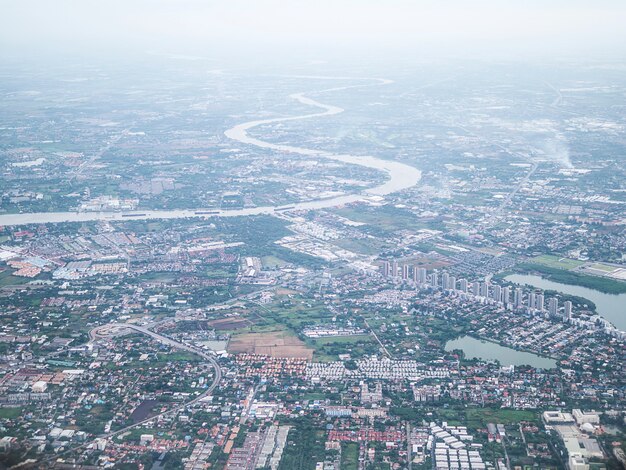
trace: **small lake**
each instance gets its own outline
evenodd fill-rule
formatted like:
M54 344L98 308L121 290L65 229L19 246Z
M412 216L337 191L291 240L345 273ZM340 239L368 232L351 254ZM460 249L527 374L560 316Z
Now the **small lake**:
M592 289L580 286L565 284L548 280L536 275L527 275L515 274L504 277L506 281L516 283L522 285L527 284L539 289L557 291L566 294L583 297L595 303L597 312L600 316L609 321L617 328L626 332L626 294L608 294Z
M497 360L504 366L512 365L516 366L527 365L537 368L541 368L548 369L556 367L556 361L552 359L543 357L532 353L519 351L498 344L477 339L470 336L465 336L446 343L445 350L450 351L457 349L463 350L466 358L481 359L486 361Z
M133 423L137 423L155 414L153 410L160 404L157 400L145 400L131 413L130 418L133 422Z

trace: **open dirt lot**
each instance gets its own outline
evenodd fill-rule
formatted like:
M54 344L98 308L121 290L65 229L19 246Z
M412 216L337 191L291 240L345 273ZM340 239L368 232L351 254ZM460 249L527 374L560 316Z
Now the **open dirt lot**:
M253 324L253 322L247 319L243 318L238 318L234 317L232 318L226 318L215 320L209 321L208 324L216 330L234 330L247 327Z
M307 348L305 344L299 339L282 331L274 331L276 332L253 333L232 336L228 346L228 351L232 353L238 353L243 352L260 354L275 357L294 357L311 359L313 354L313 349Z

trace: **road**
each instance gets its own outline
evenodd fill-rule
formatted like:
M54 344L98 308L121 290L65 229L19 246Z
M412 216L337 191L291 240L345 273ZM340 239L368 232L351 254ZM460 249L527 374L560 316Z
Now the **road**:
M391 359L393 359L392 355L391 355L387 349L380 340L375 332L370 326L367 321L368 320L364 320L364 323L379 344L384 353Z
M501 442L505 457L506 465L507 470L511 470L511 467L510 460L506 446L505 441L507 439L506 436L502 436L501 438Z
M137 325L125 323L111 323L97 327L90 331L90 338L96 338L99 331L109 327L113 327L128 328L144 334L153 338L162 343L174 348L190 352L195 354L210 362L214 370L215 374L213 382L203 393L191 401L177 407L180 409L197 402L211 393L216 388L220 381L222 374L221 369L215 358L211 355L200 349L179 342L148 329L148 328ZM160 415L156 415L141 422L120 430L113 434L118 434L141 424L141 423L148 422L160 416L172 413L177 411L175 408Z
M527 184L532 175L534 174L538 167L538 163L533 163L530 171L525 175L511 192L507 196L496 210L494 215L498 215L502 213L505 208L509 205L513 198L519 191L523 186Z
M254 399L259 390L263 385L259 383L251 390L247 399L247 403L245 408L242 412L240 418L240 425L244 424L248 421L250 411L254 402Z
M172 339L150 330L148 328L137 325L125 323L109 323L109 324L98 326L90 331L89 335L92 341L102 337L102 331L110 327L128 328L151 337L156 340L171 347L193 353L208 361L212 366L214 370L214 376L213 381L209 387L202 393L190 401L175 407L165 412L153 416L136 423L115 431L98 435L97 438L111 439L126 432L160 418L175 414L200 401L212 393L219 384L222 377L222 372L218 363L214 357L204 351ZM71 448L48 458L27 466L24 468L43 468L41 465L50 463L62 455L85 448L93 443L92 441Z
M128 328L151 337L162 343L177 349L193 353L210 362L215 372L213 379L213 383L203 392L194 399L165 412L151 417L130 425L101 437L111 438L154 420L168 415L177 413L185 408L198 402L212 393L218 386L222 377L222 370L214 357L201 350L169 338L160 334L138 325L134 325L127 323L111 323L103 326L119 326ZM94 329L96 330L103 327L99 327Z
M114 145L124 136L130 132L130 127L129 129L125 129L120 133L110 138L110 139L104 146L100 148L96 154L82 162L71 175L68 181L71 182L76 179L97 160Z
M408 470L412 470L412 458L413 460L412 453L411 432L411 427L410 422L406 422L407 444L407 452L408 466Z
M507 196L493 213L492 215L492 219L503 212L503 211L510 203L515 194L529 181L530 177L534 174L538 167L538 163L531 161L532 166L530 170ZM494 145L510 155L515 156L524 160L529 161L529 157L519 152L514 151L499 143L487 139L462 125L457 124L457 127L472 136L490 145Z

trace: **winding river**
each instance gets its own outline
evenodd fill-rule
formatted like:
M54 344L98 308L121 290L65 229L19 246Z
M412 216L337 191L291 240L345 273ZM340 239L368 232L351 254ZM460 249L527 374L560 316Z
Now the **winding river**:
M308 97L303 93L290 94L290 98L309 106L320 108L323 111L294 116L251 121L237 125L225 131L225 136L240 143L274 150L286 153L292 153L310 157L328 159L375 169L385 173L389 178L382 184L359 193L347 194L335 197L291 204L284 206L268 206L240 209L228 209L202 208L182 210L138 210L130 213L118 212L57 212L6 214L0 215L0 225L9 226L28 224L95 221L100 220L126 220L169 219L203 217L234 217L238 216L273 215L287 208L295 210L306 210L330 208L366 199L369 196L383 196L409 188L417 184L421 178L421 171L404 163L386 160L371 156L360 156L345 154L337 154L317 149L311 149L289 145L272 143L250 136L247 131L262 125L280 122L317 118L342 113L344 109L333 105L325 104ZM381 79L359 79L373 81L374 83L337 87L318 91L317 94L360 87L389 84L391 80ZM326 79L333 77L318 77Z

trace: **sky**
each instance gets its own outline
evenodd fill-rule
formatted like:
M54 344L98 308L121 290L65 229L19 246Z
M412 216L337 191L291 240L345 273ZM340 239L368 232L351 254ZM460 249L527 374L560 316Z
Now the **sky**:
M437 0L163 0L0 0L0 52L7 54L90 52L96 54L153 51L183 54L228 54L232 53L299 54L322 57L326 54L404 54L445 55L475 57L541 55L546 56L573 55L594 56L601 55L623 57L626 51L626 0Z

